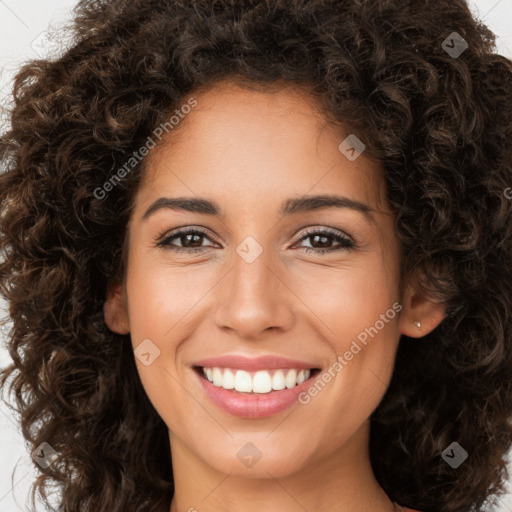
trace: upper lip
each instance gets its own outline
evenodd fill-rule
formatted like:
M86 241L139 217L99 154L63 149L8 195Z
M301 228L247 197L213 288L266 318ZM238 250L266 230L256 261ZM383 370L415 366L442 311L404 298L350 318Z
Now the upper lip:
M310 363L277 356L267 355L251 358L246 357L239 355L225 355L203 359L194 363L194 366L207 367L220 367L238 369L250 371L291 368L306 369L318 368L317 365Z

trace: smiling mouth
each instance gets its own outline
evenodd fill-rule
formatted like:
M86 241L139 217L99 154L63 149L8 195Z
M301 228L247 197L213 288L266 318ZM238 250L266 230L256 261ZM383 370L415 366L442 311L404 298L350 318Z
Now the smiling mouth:
M247 394L266 394L294 388L307 380L311 380L320 372L320 368L302 369L288 368L252 371L248 371L232 368L195 366L194 369L202 379L207 380L215 386L221 388L235 392Z

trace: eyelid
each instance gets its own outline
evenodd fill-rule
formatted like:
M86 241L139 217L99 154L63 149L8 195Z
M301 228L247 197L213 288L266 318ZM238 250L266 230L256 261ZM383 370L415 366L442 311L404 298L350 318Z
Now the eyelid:
M205 235L205 237L212 238L210 235L208 230L204 228L191 225L193 226L186 226L178 228L173 229L169 231L164 232L155 239L155 243L158 244L167 239L177 235L189 232L199 232Z
M207 229L201 227L185 226L166 232L158 237L155 241L155 247L170 250L177 254L183 254L195 255L202 254L211 250L216 243L209 234ZM342 230L334 228L317 226L315 227L309 227L302 231L291 247L300 242L316 235L331 237L338 245L334 247L326 248L300 247L296 250L302 249L305 253L312 253L320 256L332 253L351 251L360 247L351 235ZM171 239L186 235L192 233L199 234L213 243L213 245L202 247L183 248L179 246L174 246L170 242Z
M336 236L340 236L349 239L352 243L357 244L353 237L343 230L322 226L306 227L300 234L295 237L294 244L311 234L326 233ZM195 231L199 232L211 239L209 232L206 228L191 225L173 229L173 230L164 232L156 238L155 242L158 243L173 236L184 232Z
M296 243L307 237L307 236L322 233L331 235L337 237L341 237L345 238L351 242L355 245L357 245L353 237L344 231L343 230L327 227L316 226L312 227L308 227L303 231L301 231L300 235L296 238L294 243Z

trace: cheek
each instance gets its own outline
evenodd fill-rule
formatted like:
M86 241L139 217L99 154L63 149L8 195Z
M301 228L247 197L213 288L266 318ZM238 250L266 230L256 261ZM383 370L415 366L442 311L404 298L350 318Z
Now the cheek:
M353 370L355 374L347 384L351 389L357 384L358 392L366 388L369 393L382 394L387 386L392 372L397 347L400 336L399 327L399 317L402 306L399 302L398 274L390 271L379 261L375 265L367 267L368 271L356 276L347 288L343 301L344 313L337 316L336 332L342 333L333 342L335 351L347 361L347 379Z
M364 274L356 277L348 282L342 295L340 312L332 309L330 313L336 325L336 331L344 334L339 340L339 349L348 350L347 341L358 340L364 343L366 333L370 338L386 338L393 333L398 333L396 309L392 306L400 299L396 283L389 282L386 275L380 272L375 274Z
M356 339L362 333L361 338L364 338L365 329L371 329L377 322L377 330L386 336L398 334L397 326L398 314L393 305L400 299L397 264L390 267L384 258L375 253L362 262L331 268L302 269L296 273L294 287L297 293L307 304L312 320L328 341L337 354L342 353L350 348L351 341Z
M129 299L130 326L133 344L136 346L142 339L149 338L153 339L160 349L171 355L175 348L172 344L172 339L179 339L179 333L183 331L195 309L199 307L201 300L212 286L210 282L214 277L203 268L197 267L168 267L161 262L144 261L143 256L135 255L130 264L127 280L127 292Z
M378 255L364 265L326 273L324 278L318 275L303 284L316 292L308 294L308 304L318 317L315 323L322 331L333 352L330 366L324 373L323 383L310 390L310 395L302 397L314 410L314 416L325 425L332 439L338 442L340 437L354 429L372 413L385 393L391 377L400 334L398 321L401 309L398 276L398 264L389 265Z
M130 333L139 377L146 394L160 416L171 431L186 432L191 421L199 424L205 421L192 396L182 384L184 374L179 362L180 342L187 337L187 333L191 332L191 322L193 315L187 314L199 300L199 290L179 277L181 273L167 271L154 267L147 271L137 273L133 264L133 273L127 276L127 291L129 299ZM150 352L151 361L149 365L144 364L143 358L136 357L144 343L147 348L143 352Z
M136 357L137 369L146 394L161 417L171 430L185 433L191 421L202 425L205 421L204 413L182 382L188 382L192 377L183 373L193 371L185 367L180 359L182 343L197 329L198 319L204 316L204 304L208 301L206 296L220 278L205 265L172 267L161 262L151 262L144 258L144 254L132 254L126 280L132 345L137 356L138 347L145 343L157 357L147 366Z

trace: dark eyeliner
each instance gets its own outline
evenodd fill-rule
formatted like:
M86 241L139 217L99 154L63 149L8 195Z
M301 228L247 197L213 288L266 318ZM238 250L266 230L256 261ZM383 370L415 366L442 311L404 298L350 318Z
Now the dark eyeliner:
M302 247L298 247L308 253L322 254L345 250L351 250L355 248L356 244L350 237L341 235L339 233L324 229L316 229L314 230L308 230L293 244L295 245L300 242L315 235L325 236L333 240L340 245L325 249L320 248ZM185 248L171 245L171 241L176 238L190 234L194 234L203 236L209 238L205 230L197 228L191 229L184 229L165 234L157 238L156 242L156 246L162 248L171 250L177 253L181 253L198 254L206 252L207 248L198 247L192 248ZM213 246L207 246L210 248Z

